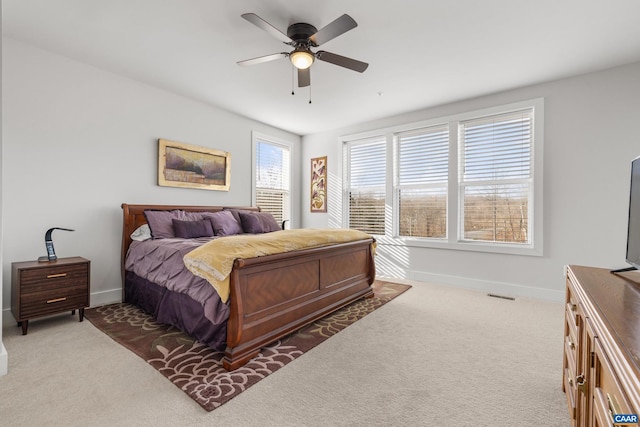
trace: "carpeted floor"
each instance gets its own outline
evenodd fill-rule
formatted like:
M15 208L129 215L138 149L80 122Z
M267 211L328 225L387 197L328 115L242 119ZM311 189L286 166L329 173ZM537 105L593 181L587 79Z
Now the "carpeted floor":
M409 289L409 285L377 281L373 283L374 297L357 301L263 348L260 354L244 366L232 372L228 372L221 366L224 352L213 350L189 337L176 328L156 322L149 316L136 307L126 303L114 304L85 310L85 316L90 322L117 342L132 351L156 369L207 411L215 409L306 352Z
M3 340L9 356L9 374L0 378L0 425L23 427L57 425L69 427L170 426L314 427L467 426L569 427L571 423L562 386L562 367L564 303L519 298L514 301L489 297L484 293L430 283L393 279L412 285L411 289L338 333L213 411L207 412L139 356L114 341L91 324L67 313L31 321L28 335L23 336L14 321L7 319L3 324Z

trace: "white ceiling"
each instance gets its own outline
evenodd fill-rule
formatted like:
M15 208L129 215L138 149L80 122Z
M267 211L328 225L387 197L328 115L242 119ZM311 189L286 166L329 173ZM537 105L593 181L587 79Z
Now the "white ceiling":
M2 34L57 53L249 117L298 134L303 135L522 86L640 61L640 0L319 0L74 0L2 0ZM370 63L363 74L317 60L311 69L311 91L302 87L292 96L292 68L287 59L246 67L237 66L236 61L288 50L281 42L239 16L252 11L283 32L293 22L307 22L320 29L344 13L351 15L359 26L318 48Z

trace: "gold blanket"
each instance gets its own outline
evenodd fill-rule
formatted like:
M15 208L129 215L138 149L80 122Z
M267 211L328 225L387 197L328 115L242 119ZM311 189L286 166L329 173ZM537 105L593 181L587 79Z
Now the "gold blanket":
M319 247L334 244L368 239L372 236L360 231L349 229L293 229L255 235L241 235L231 236L215 239L190 252L183 258L185 266L195 275L204 278L212 284L223 302L227 302L230 293L229 278L235 260L251 258L302 249Z

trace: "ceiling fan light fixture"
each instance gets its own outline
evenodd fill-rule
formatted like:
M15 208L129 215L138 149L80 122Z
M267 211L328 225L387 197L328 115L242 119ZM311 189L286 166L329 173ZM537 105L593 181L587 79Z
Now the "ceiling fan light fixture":
M298 49L291 53L289 57L291 62L295 68L303 70L308 68L314 63L315 57L313 53L307 49Z

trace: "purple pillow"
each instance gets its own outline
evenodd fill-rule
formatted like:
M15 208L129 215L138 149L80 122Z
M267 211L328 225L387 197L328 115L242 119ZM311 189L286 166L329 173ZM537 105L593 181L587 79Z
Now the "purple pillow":
M184 238L186 239L202 237L210 237L214 235L212 225L210 221L206 219L198 220L190 220L184 221L173 218L172 222L175 236L179 238Z
M176 237L175 236L173 229L172 219L178 217L178 210L168 211L145 210L144 213L146 220L150 228L152 237L155 239Z
M187 212L180 210L163 211L161 210L145 210L144 213L147 223L151 231L151 234L154 239L167 238L172 238L176 237L173 226L172 220L176 219L184 221L191 220L198 220L202 219L202 213Z
M239 210L234 208L223 208L223 210L231 212L234 217L239 224L241 224L241 220L239 214Z
M238 211L242 223L242 227L245 233L255 234L272 232L281 230L272 214L267 212L258 212Z
M243 230L241 225L234 216L230 210L226 210L214 213L203 213L203 216L210 221L215 235L218 236L227 236L231 235L242 234Z

